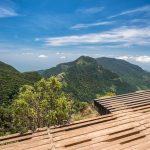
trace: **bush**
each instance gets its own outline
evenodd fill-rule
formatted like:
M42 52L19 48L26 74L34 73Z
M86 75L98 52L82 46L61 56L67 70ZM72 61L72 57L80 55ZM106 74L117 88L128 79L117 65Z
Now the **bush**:
M21 88L18 96L13 103L12 106L13 123L15 127L18 131L24 132L28 130L34 130L41 127L54 125L58 125L62 124L70 119L71 113L71 101L67 99L67 98L61 89L63 85L54 77L52 77L48 79L42 79L33 86L26 85Z

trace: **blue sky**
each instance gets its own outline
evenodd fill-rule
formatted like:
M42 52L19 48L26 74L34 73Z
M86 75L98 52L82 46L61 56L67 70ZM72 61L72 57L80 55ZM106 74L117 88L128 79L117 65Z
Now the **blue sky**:
M150 0L0 0L0 60L12 65L21 71L28 71L49 68L59 63L70 61L75 59L82 55L87 55L95 58L104 56L117 58L126 60L139 65L145 69L150 71Z

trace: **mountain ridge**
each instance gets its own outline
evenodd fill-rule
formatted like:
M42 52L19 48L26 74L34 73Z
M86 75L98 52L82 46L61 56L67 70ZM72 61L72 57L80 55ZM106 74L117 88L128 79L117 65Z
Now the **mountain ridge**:
M41 77L47 78L53 76L53 75L59 77L64 84L64 91L72 94L75 98L83 100L90 99L94 99L98 95L102 95L108 92L114 92L117 94L121 94L131 92L138 90L149 89L150 87L150 73L144 70L138 66L130 63L126 61L118 59L104 57L98 58L94 58L86 56L82 56L77 59L73 61L59 64L55 67L43 70L31 72L27 72L21 73L12 66L2 62L0 62L0 82L1 80L0 88L1 94L0 99L0 103L4 98L7 102L8 99L12 99L17 92L19 88L24 84L33 84L37 81L41 79Z
M60 64L55 67L51 68L47 70L43 71L41 75L46 78L54 75L56 76L60 74L63 79L64 79L65 85L67 85L64 89L66 92L71 93L77 98L81 100L89 99L93 99L96 98L96 95L100 95L104 94L104 95L108 92L113 92L117 94L121 94L135 91L135 88L131 86L127 82L123 81L122 80L116 73L114 73L98 64L96 59L86 56L82 56L77 59L71 62L65 63Z
M67 78L71 78L72 74L73 74L76 72L77 68L76 66L81 66L86 67L84 65L92 63L90 64L95 63L96 66L97 64L106 70L110 71L110 72L118 75L118 78L120 78L120 82L128 84L130 90L131 89L132 89L131 92L138 90L145 90L150 88L150 73L146 71L145 71L140 67L136 65L130 63L126 61L119 59L103 57L99 58L94 58L87 56L82 56L77 59L71 62L70 62L59 64L55 67L53 67L49 69L47 69L41 73L42 76L47 78L53 75L56 76L62 73L65 74L67 74ZM69 69L69 72L72 67L76 67L76 71L74 68L74 72L73 72L68 75L68 71ZM117 91L117 94L123 94L122 92L118 93ZM76 75L73 80L78 77ZM71 80L68 81L71 83ZM62 77L65 78L65 77L66 76ZM130 91L131 90L127 91L130 92ZM76 82L75 80L74 82ZM89 73L90 75L90 72ZM79 83L78 84L79 86ZM121 88L121 85L120 86Z
M20 87L25 84L32 84L36 81L37 81L41 78L37 72L20 73L19 71L10 65L7 64L0 61L0 104L4 104L5 103L6 105L10 104L12 100L19 90Z
M102 57L96 59L98 63L102 65L105 68L112 71L112 72L116 73L120 76L121 76L123 80L128 82L133 85L135 85L135 83L138 90L143 90L149 88L150 88L150 72L144 70L140 67L138 65L132 64L124 60L112 58Z

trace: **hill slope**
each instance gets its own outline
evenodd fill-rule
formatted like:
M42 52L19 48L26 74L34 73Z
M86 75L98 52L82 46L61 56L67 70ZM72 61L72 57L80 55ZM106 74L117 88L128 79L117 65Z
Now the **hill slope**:
M41 73L44 77L48 77L52 75L56 75L60 74L61 78L63 79L64 85L64 89L67 93L71 93L73 97L74 97L81 100L90 100L97 97L95 96L98 95L102 95L108 92L114 92L118 94L126 93L135 91L135 89L126 82L122 81L118 75L104 68L100 65L97 62L94 58L83 56L72 62L60 64L53 68L46 70Z
M56 67L53 67L49 69L43 70L39 70L38 73L44 77L49 77L53 75L57 75L63 72L66 72L70 66L71 67L75 62L75 61L71 62L58 64Z
M113 72L118 74L123 80L129 83L134 86L139 90L143 89L147 89L150 88L150 73L149 73L145 71L141 68L139 66L135 65L123 60L119 59L110 58L102 57L103 58L98 58L96 59L98 63L99 64L100 64L105 68Z
M28 73L21 73L11 66L0 61L0 104L5 104L3 103L7 104L11 103L11 101L15 95L18 91L20 87L24 84L31 84L40 79L41 78L37 72L33 73L34 72Z

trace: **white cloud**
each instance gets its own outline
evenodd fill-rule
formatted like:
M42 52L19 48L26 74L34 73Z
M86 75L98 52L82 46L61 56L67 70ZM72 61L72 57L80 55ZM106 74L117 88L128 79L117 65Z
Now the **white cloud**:
M109 22L105 21L107 22L99 22L87 24L77 24L71 27L71 29L79 29L92 27L97 26L109 25L113 23L114 22Z
M129 58L129 56L120 56L115 58L125 60L127 61Z
M17 12L13 9L12 8L4 7L0 6L0 18L9 17L11 17L18 16Z
M59 46L70 45L89 44L113 44L126 45L127 47L137 45L150 45L150 27L139 28L135 28L121 27L122 28L117 28L112 30L99 33L94 33L81 35L77 35L58 37L54 37L46 38L45 41L46 45L51 46Z
M81 14L81 13L84 14L88 15L91 14L95 14L102 11L104 8L105 7L91 7L89 8L84 8L76 10L76 13Z
M47 58L49 56L42 54L37 57L41 58Z
M134 61L142 63L150 63L150 56L149 56L143 55L145 56L120 56L115 58L126 60L126 61L129 60L130 61Z
M112 18L125 15L129 15L137 13L142 13L140 12L144 13L142 12L147 13L149 13L150 11L150 5L148 5L134 9L126 11L120 13L109 17L110 18Z
M140 57L136 57L136 60L137 62L150 63L150 56L138 56Z
M61 56L60 59L66 59L66 56Z

